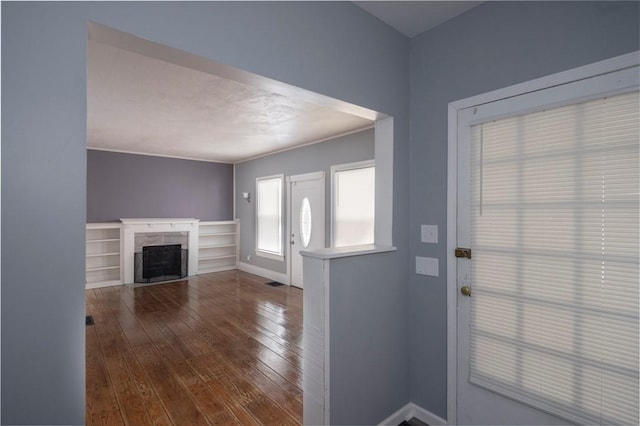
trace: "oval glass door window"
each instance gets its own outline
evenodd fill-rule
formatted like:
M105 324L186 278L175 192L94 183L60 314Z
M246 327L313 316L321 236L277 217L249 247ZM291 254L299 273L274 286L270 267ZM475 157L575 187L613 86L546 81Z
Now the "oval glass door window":
M304 248L307 248L310 242L311 237L312 225L312 214L309 200L306 196L302 201L300 209L300 232L302 243Z

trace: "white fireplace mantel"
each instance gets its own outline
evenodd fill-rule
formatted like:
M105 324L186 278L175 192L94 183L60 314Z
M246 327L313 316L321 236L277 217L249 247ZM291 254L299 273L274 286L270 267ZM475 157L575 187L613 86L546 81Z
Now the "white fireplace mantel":
M129 284L134 282L134 267L135 233L187 232L188 236L188 273L190 276L198 274L198 259L199 219L191 218L121 218L122 228L122 234L121 247L123 270L123 279L125 284Z

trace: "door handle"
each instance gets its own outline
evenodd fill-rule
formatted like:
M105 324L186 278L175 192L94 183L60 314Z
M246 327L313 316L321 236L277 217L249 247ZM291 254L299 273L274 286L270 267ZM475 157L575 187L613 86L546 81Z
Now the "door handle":
M460 292L465 296L471 296L472 290L471 286L463 286L462 288L461 286Z

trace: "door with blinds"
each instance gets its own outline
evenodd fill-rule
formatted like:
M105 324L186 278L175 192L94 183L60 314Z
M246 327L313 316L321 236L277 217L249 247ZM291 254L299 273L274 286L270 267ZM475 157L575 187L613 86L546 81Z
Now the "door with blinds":
M639 127L638 67L624 70L460 111L458 117L458 196L457 247L470 248L470 257L457 259L458 311L457 424L638 424L639 357Z

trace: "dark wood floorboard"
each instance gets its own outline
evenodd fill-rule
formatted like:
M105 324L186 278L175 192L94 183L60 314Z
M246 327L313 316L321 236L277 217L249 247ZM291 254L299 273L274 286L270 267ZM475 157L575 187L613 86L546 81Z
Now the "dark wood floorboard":
M139 287L121 286L87 290L87 315L93 316L96 325L86 326L87 425L224 425L233 424L298 425L302 423L302 290L287 286L273 287L264 284L270 280L238 271L230 271L199 276L177 282Z

